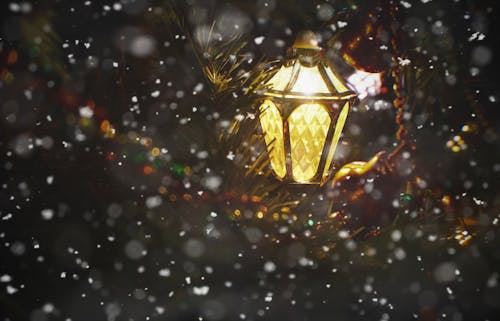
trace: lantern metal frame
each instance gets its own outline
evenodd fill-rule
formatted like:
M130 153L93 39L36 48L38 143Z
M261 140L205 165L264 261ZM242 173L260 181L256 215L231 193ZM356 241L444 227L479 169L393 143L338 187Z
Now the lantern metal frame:
M298 39L288 51L290 58L284 61L283 67L292 67L292 71L287 84L283 90L267 89L259 100L260 107L266 100L270 100L278 110L282 122L285 166L285 176L281 178L273 167L273 174L278 180L297 184L317 184L324 185L332 176L335 167L332 154L330 164L326 164L332 147L331 143L338 125L339 115L346 109L346 117L352 105L357 99L357 94L348 89L343 78L338 75L326 58L322 49L317 44L313 34L311 45L311 32L309 33L305 42L304 35L299 35ZM320 104L330 117L329 127L325 137L319 162L314 175L309 179L298 182L293 178L292 151L289 124L289 117L295 110L305 104ZM296 83L302 67L317 67L322 80L328 89L330 93L315 93L295 92L291 91ZM327 67L348 91L339 92L327 72ZM259 109L259 118L264 111ZM336 143L340 140L340 133ZM271 151L269 145L267 151Z

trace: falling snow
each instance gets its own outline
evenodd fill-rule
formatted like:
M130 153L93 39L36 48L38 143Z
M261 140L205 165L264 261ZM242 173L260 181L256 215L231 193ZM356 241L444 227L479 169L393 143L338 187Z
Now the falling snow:
M500 306L499 265L500 183L500 143L497 23L498 9L493 4L431 1L395 1L398 11L363 1L175 1L123 0L100 1L7 1L0 25L0 245L0 321L93 320L496 320ZM276 72L277 61L294 54L293 37L304 27L312 28L324 50L320 52L333 66L356 96L333 156L333 175L346 163L377 158L375 169L361 176L354 170L341 182L320 186L283 183L271 174L256 101L251 99L251 81L256 69L262 74ZM407 129L406 146L398 153L398 138ZM316 124L304 124L300 133L305 136ZM288 122L277 121L276 126L286 132ZM338 103L331 110L337 123ZM300 63L313 64L309 56ZM300 146L305 155L310 146ZM245 140L233 139L247 133Z

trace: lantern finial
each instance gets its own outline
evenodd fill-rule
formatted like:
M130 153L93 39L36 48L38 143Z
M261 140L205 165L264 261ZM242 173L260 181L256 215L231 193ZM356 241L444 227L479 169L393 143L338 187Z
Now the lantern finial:
M292 47L292 48L299 49L307 49L320 50L322 49L319 45L318 47L318 42L315 33L310 30L304 30L299 32Z

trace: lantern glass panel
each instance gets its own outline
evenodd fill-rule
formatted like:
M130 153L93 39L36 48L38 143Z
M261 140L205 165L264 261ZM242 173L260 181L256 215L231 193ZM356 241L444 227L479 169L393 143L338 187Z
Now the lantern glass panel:
M338 144L349 111L349 102L346 102L343 107L338 117L337 122L335 126L334 134L332 140L330 144L330 148L328 153L325 167L323 173L324 178L328 176L330 167L332 163L334 154L335 154L336 148Z
M287 51L288 59L284 60L278 71L265 83L262 94L266 97L259 109L259 117L268 150L271 168L279 179L287 182L323 184L327 182L332 173L334 155L341 136L350 106L356 97L355 93L348 88L344 80L329 63L322 48L318 46L314 33L310 31L305 31L298 34L297 38L291 48Z
M291 92L310 94L325 93L330 93L330 91L322 77L317 66L311 67L300 66L300 71L298 74L297 79L291 90Z
M275 104L267 98L260 106L260 121L264 134L265 142L267 146L272 167L275 173L279 178L283 178L286 174L285 157L283 131L283 122L279 111Z
M349 92L349 90L342 79L335 73L331 67L332 66L328 66L325 68L328 76L328 77L333 84L336 89L339 93L342 93Z
M303 183L309 182L317 173L323 150L331 121L329 114L324 105L320 104L302 104L293 111L288 119L288 123L290 136L291 156L293 178L296 182Z
M269 80L268 85L269 85L271 89L278 91L284 91L289 82L292 77L293 66L288 67L282 66L278 72Z

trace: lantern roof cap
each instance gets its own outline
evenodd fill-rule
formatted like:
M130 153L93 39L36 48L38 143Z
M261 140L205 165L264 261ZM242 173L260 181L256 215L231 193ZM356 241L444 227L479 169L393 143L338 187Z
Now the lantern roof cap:
M322 49L318 44L318 41L316 36L314 32L310 30L303 30L298 33L294 43L293 42L292 48L301 49L323 50Z
M330 101L347 100L356 98L356 93L349 88L342 76L338 74L334 68L322 53L322 48L317 45L316 37L312 31L304 31L299 33L297 39L291 48L294 52L290 59L286 59L276 73L265 84L266 88L264 95L278 98L293 99Z

